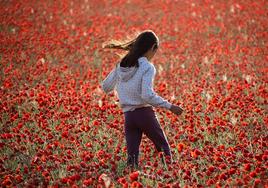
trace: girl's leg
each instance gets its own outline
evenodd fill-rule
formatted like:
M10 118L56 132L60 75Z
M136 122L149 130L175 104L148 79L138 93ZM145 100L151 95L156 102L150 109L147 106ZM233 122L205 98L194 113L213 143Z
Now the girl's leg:
M127 146L127 154L128 152L127 165L129 166L138 168L139 166L139 147L141 142L142 136L142 132L139 128L135 127L135 118L137 118L133 112L128 112L126 113L125 114L125 135Z
M156 116L155 113L152 108L147 108L146 111L142 117L143 118L140 118L139 126L144 133L154 144L158 152L159 151L163 151L165 155L170 157L171 161L172 160L172 156L167 138L163 130L160 125ZM145 114L146 112L146 116Z

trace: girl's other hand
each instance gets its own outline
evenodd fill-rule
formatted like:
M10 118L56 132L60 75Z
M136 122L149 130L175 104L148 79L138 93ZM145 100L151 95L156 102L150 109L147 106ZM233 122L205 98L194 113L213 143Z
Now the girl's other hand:
M173 105L173 103L170 109L170 111L177 115L183 114L181 113L184 111L180 106L176 105Z

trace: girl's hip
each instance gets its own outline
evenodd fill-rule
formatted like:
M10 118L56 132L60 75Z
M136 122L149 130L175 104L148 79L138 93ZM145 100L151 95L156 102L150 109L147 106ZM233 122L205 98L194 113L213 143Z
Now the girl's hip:
M147 118L151 118L156 116L154 111L153 106L146 106L144 107L139 107L132 111L130 111L124 112L125 119L135 119L139 121L140 120L146 120Z

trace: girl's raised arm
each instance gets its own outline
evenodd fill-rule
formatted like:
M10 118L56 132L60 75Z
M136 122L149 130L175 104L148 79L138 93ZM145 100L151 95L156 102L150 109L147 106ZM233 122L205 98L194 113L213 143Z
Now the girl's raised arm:
M106 94L107 94L114 90L116 84L118 79L117 71L116 70L116 66L108 75L101 83L101 87Z

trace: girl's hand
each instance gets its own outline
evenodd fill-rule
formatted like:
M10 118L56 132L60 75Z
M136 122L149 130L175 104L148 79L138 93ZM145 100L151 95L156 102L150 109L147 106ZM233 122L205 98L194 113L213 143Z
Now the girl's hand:
M173 103L170 109L170 111L177 115L183 114L181 113L184 111L180 106L176 105L173 105Z

